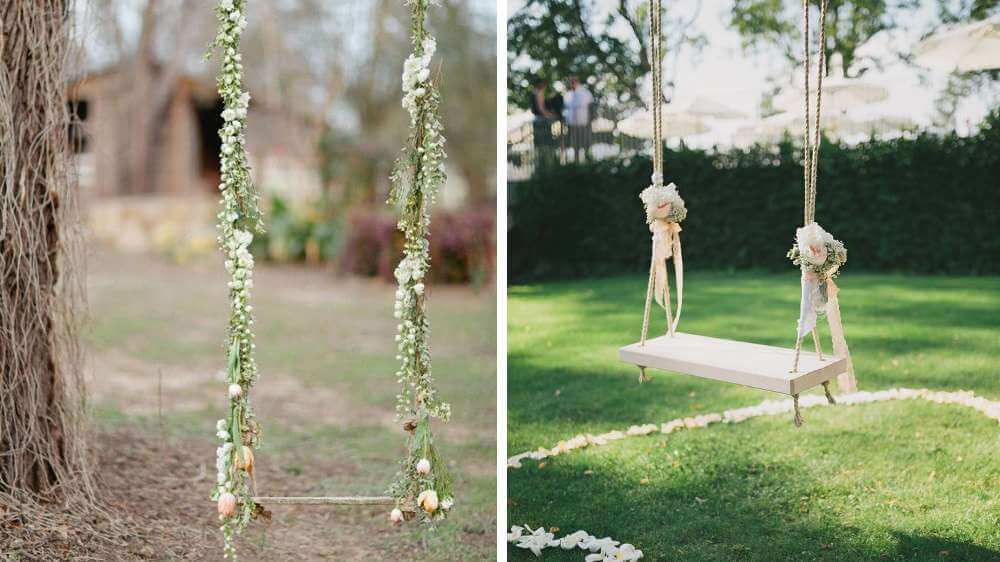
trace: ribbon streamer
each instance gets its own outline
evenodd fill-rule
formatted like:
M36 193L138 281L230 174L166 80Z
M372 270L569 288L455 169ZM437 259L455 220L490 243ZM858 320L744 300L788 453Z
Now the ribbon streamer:
M831 277L827 281L827 293L826 314L830 328L835 356L844 357L847 361L847 370L838 376L838 385L842 393L851 393L857 391L857 383L853 365L842 324L838 298L839 289Z
M828 302L827 292L829 279L820 280L815 273L803 272L801 282L800 314L797 327L797 337L801 339L816 327L819 313L824 310Z
M797 328L797 337L799 341L815 328L818 320L818 310L824 310L830 327L835 356L846 358L847 362L847 370L838 376L838 384L842 393L856 392L857 386L854 369L842 324L838 298L839 289L830 276L821 282L814 274L803 273L801 284L801 296L800 315ZM825 303L821 301L825 296Z
M669 280L666 262L673 256L675 275L677 279L677 309L675 317L672 321L668 318L670 334L677 329L680 318L683 300L683 264L680 238L679 234L682 229L678 223L655 220L649 226L652 233L654 289L654 296L657 303L662 307L669 311Z

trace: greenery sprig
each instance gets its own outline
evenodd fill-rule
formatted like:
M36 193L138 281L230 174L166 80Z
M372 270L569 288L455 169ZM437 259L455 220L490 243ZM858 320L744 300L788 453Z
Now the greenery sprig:
M236 558L234 537L244 529L257 510L254 502L253 449L258 446L260 432L249 399L249 391L258 378L254 356L253 315L250 303L254 260L248 249L255 233L263 232L258 196L252 184L245 145L245 130L250 94L244 90L239 38L247 25L245 12L246 0L221 0L217 8L218 32L210 48L223 54L217 85L224 104L222 115L224 123L220 131L221 210L218 215L219 243L225 258L224 265L230 276L228 285L231 308L227 344L228 358L226 371L229 411L227 417L217 422L217 436L222 442L217 451L217 480L211 492L212 499L216 500L225 541L224 556Z
M814 222L796 230L796 242L787 253L787 257L804 272L817 276L821 279L836 277L847 260L847 250L843 243L835 238L818 224Z
M399 321L397 337L399 368L396 374L401 387L397 400L397 413L409 434L407 455L389 492L396 498L396 506L390 515L391 520L397 523L418 513L423 521L443 519L454 503L450 476L434 445L430 424L431 418L450 419L450 406L438 398L432 375L429 343L429 324L426 314L425 274L430 266L429 243L430 208L446 178L443 128L440 117L440 95L429 66L436 49L436 41L426 29L427 10L437 2L429 0L407 0L411 13L411 39L413 51L405 61L402 78L403 106L410 115L410 134L391 175L392 187L388 202L399 210L398 228L405 235L404 256L394 273L398 283L394 314Z

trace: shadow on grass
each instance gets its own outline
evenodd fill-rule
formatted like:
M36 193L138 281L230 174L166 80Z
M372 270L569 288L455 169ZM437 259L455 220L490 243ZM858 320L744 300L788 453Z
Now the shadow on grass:
M647 560L934 560L944 557L961 560L998 560L1000 551L984 546L997 543L988 536L989 523L979 524L979 544L957 538L946 517L937 523L921 518L922 509L964 508L945 505L947 500L922 495L920 489L891 470L913 454L922 455L923 443L912 443L913 432L902 428L886 433L878 432L884 412L869 407L857 420L827 418L824 425L797 432L785 432L781 420L760 420L754 424L625 442L597 450L588 449L508 472L512 524L558 525L560 536L582 528L599 537L608 536L643 547ZM546 560L580 560L579 553L552 549ZM532 556L511 546L511 559L528 561ZM973 511L981 517L989 504L981 504ZM889 457L868 468L876 454ZM988 458L989 450L975 452L977 460ZM905 413L911 422L924 412ZM515 517L523 512L531 513L527 521ZM954 448L962 451L967 444L958 443ZM872 449L879 442L885 453ZM903 413L901 405L889 413Z
M962 409L913 402L807 410L807 426L795 431L788 417L777 416L719 429L627 440L593 450L587 449L508 471L511 524L560 525L560 535L579 529L629 542L646 550L646 560L927 560L931 559L1000 560L994 501L987 491L996 487L995 423ZM646 278L629 277L511 288L508 318L508 413L510 453L546 446L581 432L597 432L742 406L780 395L683 375L656 372L651 383L636 384L637 370L617 360L617 347L638 340ZM1000 351L1000 278L940 278L846 274L840 285L845 326L862 390L897 386L953 390L964 387L994 399L1000 392L994 359ZM798 278L794 275L695 273L687 284L682 331L790 347L798 309ZM556 550L545 559L580 560L581 553ZM662 312L657 310L651 334L663 329ZM515 560L532 558L521 550L509 549Z

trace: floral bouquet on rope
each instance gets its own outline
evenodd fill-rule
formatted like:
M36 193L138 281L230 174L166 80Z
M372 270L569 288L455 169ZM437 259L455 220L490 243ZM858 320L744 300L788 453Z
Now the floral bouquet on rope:
M661 182L655 182L640 193L640 198L646 208L647 224L652 225L657 221L665 223L674 223L678 224L686 218L687 211L683 200L680 196L676 186L673 182L665 186Z
M683 266L679 234L681 230L680 223L687 217L687 209L674 183L663 186L661 173L653 173L652 184L640 193L640 198L645 207L647 223L652 234L652 257L649 288L658 304L666 310L669 335L673 334L679 322L683 299ZM674 261L674 267L677 280L677 312L675 317L671 318L668 275L666 261L672 257ZM646 317L649 311L649 299L647 294ZM644 320L643 341L645 338L646 323ZM644 372L639 381L646 380Z
M431 418L450 419L450 406L438 398L432 375L429 344L429 324L426 312L425 274L430 266L429 244L430 208L445 180L443 127L440 118L440 96L430 70L430 63L436 49L436 42L425 28L427 10L433 3L429 0L407 0L411 13L411 40L413 51L404 64L402 79L403 105L410 117L410 135L392 174L392 189L388 203L397 207L400 213L398 227L405 237L404 256L394 273L398 283L394 315L400 321L396 338L401 366L396 375L402 387L397 404L397 413L409 435L406 455L389 493L396 498L396 505L389 515L394 524L416 516L428 522L444 519L454 503L450 473L435 447L430 425Z
M799 339L816 326L817 315L824 315L827 309L832 281L838 275L840 268L847 262L847 251L843 243L835 238L817 223L813 222L796 230L796 243L788 252L789 259L802 270L802 309L800 315L798 334Z

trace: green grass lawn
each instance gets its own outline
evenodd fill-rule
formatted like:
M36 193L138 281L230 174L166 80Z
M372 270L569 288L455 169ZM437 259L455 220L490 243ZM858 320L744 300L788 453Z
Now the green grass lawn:
M263 428L263 442L256 454L260 495L381 495L393 479L404 451L405 435L395 417L396 323L392 313L394 287L385 283L338 277L319 269L263 265L257 267L254 300L260 378L252 392L253 404ZM205 465L189 468L198 503L190 504L188 525L205 533L209 559L221 559L221 538L208 496L214 475L215 421L225 413L225 384L216 376L225 363L224 337L228 314L224 270L214 261L182 266L147 257L100 253L93 258L88 277L90 317L83 335L89 354L91 404L99 427L105 430L131 429L189 451ZM434 373L442 397L453 405L452 421L434 424L438 444L454 475L457 501L452 517L429 533L418 525L394 527L387 522L387 508L275 508L271 524L253 523L238 543L241 560L480 560L494 556L496 515L496 338L495 293L454 286L432 286L429 295ZM208 513L209 526L196 517Z
M579 529L637 545L649 560L790 560L921 559L1000 560L1000 430L997 423L968 408L931 404L920 400L804 410L805 426L796 430L789 415L758 418L740 424L632 438L508 469L508 523L558 527L557 537ZM683 375L652 371L653 382L637 385L637 368L617 361L617 347L638 340L646 278L629 277L511 287L508 304L508 454L549 446L581 432L596 433L754 404L779 395ZM846 274L840 280L843 319L861 391L899 387L973 391L992 400L1000 399L1000 278L957 278ZM774 345L792 345L800 291L796 275L698 273L688 275L681 331ZM582 552L551 549L545 559L582 560ZM533 559L529 552L508 547L513 560ZM824 348L831 348L823 322ZM662 319L650 332L663 331Z

